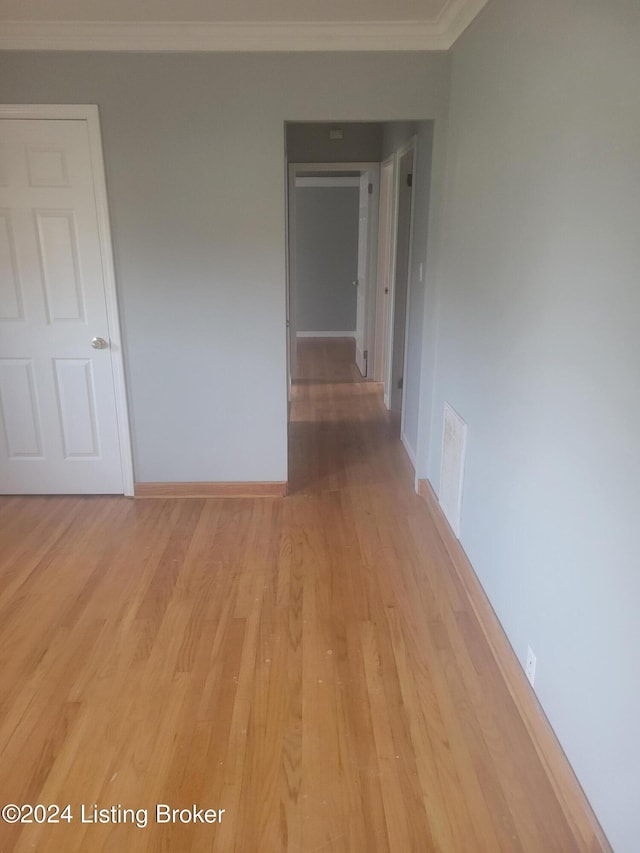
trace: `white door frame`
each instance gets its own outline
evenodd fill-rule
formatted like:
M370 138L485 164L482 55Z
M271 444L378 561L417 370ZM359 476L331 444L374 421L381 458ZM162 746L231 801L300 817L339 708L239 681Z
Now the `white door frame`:
M300 172L360 172L368 171L372 173L373 192L371 198L371 202L367 240L368 244L368 279L371 284L377 281L378 196L379 188L379 172L380 166L379 162L302 163L289 163L288 174L288 284L289 306L290 356L290 379L295 377L296 358L295 311L296 274L295 253L295 184ZM368 351L368 364L373 366L375 355L375 289L373 285L366 298L365 319L365 347Z
M296 347L292 342L296 337L295 320L295 294L292 287L292 283L295 279L295 252L293 248L295 244L295 187L291 177L290 171L287 166L287 155L285 150L284 161L285 189L285 270L286 304L285 308L286 324L287 393L287 401L291 403L292 393L292 379L296 377L297 370ZM287 421L289 422L292 407L287 406Z
M83 120L87 122L96 207L99 241L100 245L107 317L110 342L110 350L120 451L123 491L126 496L134 496L133 465L121 336L110 226L98 106L94 105L34 104L20 104L16 105L0 104L0 119Z
M381 163L380 180L382 184L382 173L385 168L391 168L391 184L386 234L379 231L378 240L378 253L384 240L388 243L388 257L385 270L378 263L377 274L375 364L374 379L383 383L384 402L387 409L390 407L389 344L393 318L393 308L395 273L397 232L396 155L393 153ZM386 302L386 317L383 315ZM387 293L383 292L387 287Z
M411 204L410 209L409 234L407 269L407 283L406 312L404 320L405 330L403 361L403 379L400 434L402 442L410 457L415 470L416 461L406 439L404 431L406 402L406 380L409 334L409 314L411 295L412 265L412 254L414 238L414 222L416 186L418 142L418 138L415 134L408 142L396 151L396 199L395 206L397 211L399 202L401 163L402 158L409 152L413 151ZM396 239L397 237L397 221L396 223ZM394 270L394 285L395 283L395 268Z

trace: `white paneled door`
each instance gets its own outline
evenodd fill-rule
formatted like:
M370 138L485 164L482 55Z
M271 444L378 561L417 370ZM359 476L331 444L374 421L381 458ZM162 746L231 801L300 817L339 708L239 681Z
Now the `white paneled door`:
M123 493L123 475L101 243L88 122L83 120L4 119L0 119L0 494Z

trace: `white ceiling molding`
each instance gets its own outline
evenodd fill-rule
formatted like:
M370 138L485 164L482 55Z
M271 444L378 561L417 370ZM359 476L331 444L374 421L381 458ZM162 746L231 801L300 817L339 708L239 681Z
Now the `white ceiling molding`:
M437 21L449 41L449 47L451 47L468 26L469 26L483 8L487 4L488 0L448 0L448 1L440 14Z
M437 21L331 22L152 22L24 21L0 21L0 50L122 51L177 52L284 51L443 51L448 49L488 0L450 0Z
M296 188L359 188L360 184L360 177L341 177L333 176L329 177L317 176L312 177L296 176L295 181Z

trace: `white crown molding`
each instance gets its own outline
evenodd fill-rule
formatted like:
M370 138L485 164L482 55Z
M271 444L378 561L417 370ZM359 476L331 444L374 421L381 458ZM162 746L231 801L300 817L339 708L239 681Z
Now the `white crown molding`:
M3 22L0 31L0 49L25 50L157 51L161 52L300 51L367 51L446 50L448 45L437 24L421 22L329 22L325 23L309 22L170 22L25 22Z
M295 51L446 51L488 0L450 0L438 21L333 22L176 22L0 21L0 50L121 51L166 52Z
M356 338L356 331L340 331L336 332L330 331L296 331L296 338Z
M449 41L449 48L453 45L459 37L477 16L489 0L449 0L438 17L437 22Z
M296 188L359 188L360 184L360 177L326 177L322 176L310 177L295 177L295 184Z

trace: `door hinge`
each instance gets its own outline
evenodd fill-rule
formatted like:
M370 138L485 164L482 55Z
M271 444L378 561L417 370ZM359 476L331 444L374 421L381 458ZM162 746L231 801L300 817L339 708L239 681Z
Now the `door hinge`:
M402 390L403 388L403 377L401 377L398 381L397 386L399 390Z
M410 174L407 174L407 186L411 188L412 186L413 177L412 173L408 173Z
M368 194L371 195L373 194L373 185L374 184L370 183L368 185Z

